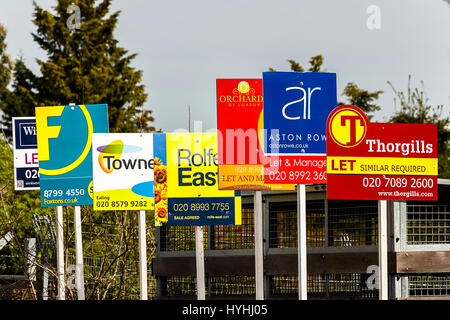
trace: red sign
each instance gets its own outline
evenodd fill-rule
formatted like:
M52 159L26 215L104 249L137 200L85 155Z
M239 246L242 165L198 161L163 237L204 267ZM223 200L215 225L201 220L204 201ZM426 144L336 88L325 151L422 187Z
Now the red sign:
M364 199L387 200L437 200L437 176L438 172L437 151L437 129L435 124L405 124L383 123L370 123L364 113L356 107L345 105L337 108L329 115L327 123L327 196L331 199Z
M297 183L300 181L303 183L326 183L327 179L326 168L326 157L321 155L315 156L310 155L300 156L296 155L288 156L290 155L269 156L265 155L265 181L272 183Z
M254 190L295 190L295 185L272 185L264 183L264 170L263 166L264 156L262 148L263 130L263 108L262 79L216 79L217 95L217 108L219 160L219 190L241 190L245 189Z

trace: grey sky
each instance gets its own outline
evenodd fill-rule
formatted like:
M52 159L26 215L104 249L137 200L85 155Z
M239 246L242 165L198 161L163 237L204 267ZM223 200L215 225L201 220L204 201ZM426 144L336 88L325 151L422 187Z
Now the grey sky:
M115 34L121 45L133 53L139 53L133 65L144 72L144 81L149 97L145 107L154 111L156 127L168 131L187 127L187 105L191 104L192 120L201 120L205 130L216 126L215 78L262 77L262 72L271 67L281 71L290 69L287 59L293 59L306 66L310 57L320 53L325 57L324 65L328 72L337 72L338 93L341 94L346 83L354 81L362 88L372 91L381 90L385 92L378 101L383 110L375 114L375 120L384 121L394 112L393 93L386 81L391 81L398 90L406 90L408 75L412 74L413 86L419 86L422 79L425 83L426 91L433 105L442 104L447 115L450 109L450 5L442 0L257 0L236 1L200 0L181 1L115 0L111 9L122 11ZM31 0L2 1L0 3L0 20L8 29L8 51L15 59L21 52L32 71L38 72L35 57L45 58L44 53L32 39L31 34L35 29L31 21L33 9ZM381 30L369 30L365 24L370 15L365 12L369 5L378 5L381 11ZM55 0L35 0L40 6L50 9Z

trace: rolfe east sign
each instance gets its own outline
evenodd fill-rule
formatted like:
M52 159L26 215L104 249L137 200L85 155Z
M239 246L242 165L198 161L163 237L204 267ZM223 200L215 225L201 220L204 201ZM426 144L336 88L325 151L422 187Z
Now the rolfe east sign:
M354 106L344 105L333 110L328 117L327 126L327 196L331 199L403 200L437 200L437 178L438 172L437 149L437 125L431 124L370 123L363 111Z

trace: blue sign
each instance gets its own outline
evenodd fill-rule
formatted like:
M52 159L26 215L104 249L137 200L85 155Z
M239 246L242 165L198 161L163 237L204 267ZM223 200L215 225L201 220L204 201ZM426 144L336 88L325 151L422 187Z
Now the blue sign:
M34 117L12 117L13 135L15 184L15 190L38 190L39 188L38 156L36 136L36 122Z
M326 123L328 115L337 105L336 73L311 72L263 72L263 110L265 138L265 155L326 155Z
M189 198L168 198L168 225L171 226L207 225L235 225L235 200L231 197L212 197L196 198L193 197ZM196 212L190 208L201 208ZM236 191L236 194L240 194L240 191ZM184 207L188 210L183 211Z
M37 144L38 145L41 201L41 207L59 206L93 205L92 164L92 133L108 133L108 116L106 103L97 105L75 105L44 107L36 107L36 114Z
M36 132L36 122L34 117L19 117L17 118L13 118L14 147L16 149L37 149Z

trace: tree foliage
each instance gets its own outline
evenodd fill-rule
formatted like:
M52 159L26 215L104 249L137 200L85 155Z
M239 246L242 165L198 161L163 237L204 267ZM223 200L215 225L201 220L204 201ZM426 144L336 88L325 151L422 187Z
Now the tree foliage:
M8 97L9 91L7 87L11 80L13 64L9 56L6 51L7 47L6 41L7 31L5 27L0 24L0 110L4 110L7 105L6 98Z
M363 110L367 115L370 120L374 116L370 113L372 113L381 109L375 102L383 91L379 90L380 91L370 92L360 88L353 82L351 82L346 85L342 94L344 96L347 98L347 104L351 104L356 106ZM309 68L306 70L309 72L326 72L326 70L322 68L324 60L323 56L320 54L310 58L309 63ZM305 72L305 68L302 67L300 63L291 59L286 60L289 62L291 71L300 72ZM269 68L269 71L275 72L276 70L273 68ZM338 105L346 104L342 102L338 102Z
M450 128L450 113L447 108L447 114L444 114L444 105L439 105L434 107L429 104L429 99L426 94L424 83L421 80L421 88L411 88L411 75L408 76L408 87L406 93L402 91L398 91L390 81L387 82L391 87L395 95L394 102L396 108L398 103L399 107L389 121L396 123L412 123L433 124L437 124L437 143L439 167L439 177L444 178L450 178L450 165L449 160L450 154L449 150Z
M143 109L148 95L142 82L142 71L131 66L136 54L131 54L119 45L113 34L117 24L120 12L109 13L112 0L103 0L96 6L95 1L87 0L73 1L80 9L81 22L79 29L69 29L67 23L74 13L67 13L68 7L72 4L73 0L58 0L53 9L54 15L34 2L33 22L37 29L32 35L34 40L47 54L47 60L37 59L41 75L34 75L20 58L15 65L13 90L5 100L6 106L1 107L4 112L3 124L10 128L10 120L12 116L27 115L34 115L34 106L73 104L89 104L108 103L110 132L138 132L153 131L151 111Z
M2 252L14 254L22 250L25 238L36 236L31 215L54 215L53 208L41 208L39 191L14 191L13 153L7 139L11 139L11 118L17 116L33 116L35 106L54 105L107 103L108 107L110 132L142 132L155 130L150 123L154 121L150 110L143 110L148 95L142 82L142 72L131 66L137 54L131 54L119 45L113 34L117 24L120 12L110 12L111 0L94 1L88 0L56 0L51 12L43 9L34 2L33 22L37 30L32 34L34 40L46 54L46 59L37 60L40 71L37 75L28 68L24 59L19 57L14 63L6 53L6 29L0 26L0 107L2 113L0 122L5 129L0 141L0 236L12 231L14 238ZM87 297L101 299L110 295L124 299L139 291L139 284L131 270L137 270L137 218L135 214L121 211L106 212L94 212L91 206L83 206L83 228L89 227L89 235L85 235L84 253L101 266L85 275ZM64 227L66 256L73 257L73 219L67 207ZM79 29L68 28L67 21L73 14L66 11L72 3L80 8L81 23ZM0 260L0 267L14 265L15 271L23 273L23 258L3 264ZM149 251L154 247L154 238L148 236ZM152 234L153 225L148 224L148 232ZM4 273L4 269L0 268L0 273Z
M380 90L372 92L359 88L354 82L351 82L346 85L343 92L343 95L346 96L349 104L354 105L360 108L365 112L369 119L373 118L373 113L377 111L381 110L381 107L374 103L380 97L378 96L384 92Z

